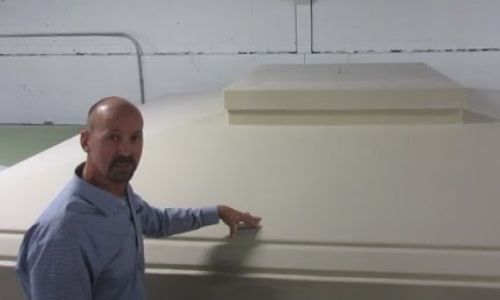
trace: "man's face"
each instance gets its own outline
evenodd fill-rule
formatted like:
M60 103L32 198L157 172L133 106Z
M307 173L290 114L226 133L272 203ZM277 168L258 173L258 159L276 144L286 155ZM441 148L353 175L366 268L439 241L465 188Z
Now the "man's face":
M141 157L143 144L143 120L139 113L132 111L110 111L102 111L96 118L91 132L84 133L83 138L83 143L87 148L85 149L88 154L87 162L99 171L100 175L106 178L113 183L127 183L132 177L139 163Z

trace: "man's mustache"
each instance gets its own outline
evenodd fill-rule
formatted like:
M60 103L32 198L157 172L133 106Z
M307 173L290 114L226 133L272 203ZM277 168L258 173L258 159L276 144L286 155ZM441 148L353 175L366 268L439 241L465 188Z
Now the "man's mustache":
M111 165L111 166L115 166L116 164L123 163L130 163L134 165L135 167L135 160L130 156L125 156L119 155L112 160Z

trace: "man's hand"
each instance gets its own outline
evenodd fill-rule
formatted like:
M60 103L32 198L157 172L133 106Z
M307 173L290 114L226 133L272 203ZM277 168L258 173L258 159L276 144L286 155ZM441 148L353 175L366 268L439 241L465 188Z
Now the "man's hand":
M251 228L261 228L260 222L262 218L253 216L249 213L243 213L230 207L223 205L218 206L218 211L220 219L230 228L230 238L236 235L239 223L243 223Z

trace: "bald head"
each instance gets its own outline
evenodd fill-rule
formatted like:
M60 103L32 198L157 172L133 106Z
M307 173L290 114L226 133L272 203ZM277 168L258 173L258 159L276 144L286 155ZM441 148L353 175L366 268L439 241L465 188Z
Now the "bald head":
M125 99L120 97L113 96L104 98L98 101L92 105L88 112L87 119L87 131L93 131L97 123L98 123L104 118L108 118L112 115L119 115L126 114L141 115L140 112L134 104Z
M87 154L87 160L84 171L87 180L91 182L96 182L118 184L127 183L132 177L141 157L143 141L143 119L141 113L135 105L125 99L118 97L107 97L96 102L88 111L87 128L81 132L80 142L82 147Z

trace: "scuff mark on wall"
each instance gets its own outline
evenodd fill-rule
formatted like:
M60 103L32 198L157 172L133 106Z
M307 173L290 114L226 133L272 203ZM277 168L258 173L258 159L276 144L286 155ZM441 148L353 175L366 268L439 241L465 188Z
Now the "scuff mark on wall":
M194 56L191 55L190 58L190 62L194 69L197 73L202 73L202 71L198 67L195 62L194 60Z

